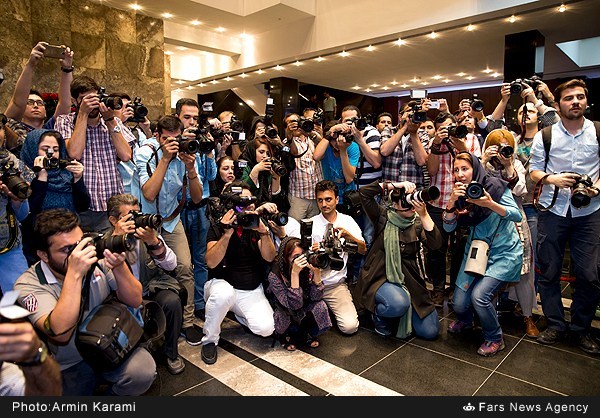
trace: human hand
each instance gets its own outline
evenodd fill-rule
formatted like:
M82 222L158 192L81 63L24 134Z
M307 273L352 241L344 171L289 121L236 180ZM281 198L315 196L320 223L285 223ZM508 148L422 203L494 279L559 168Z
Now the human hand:
M83 164L78 161L74 159L66 166L66 170L72 173L73 173L75 183L76 182L82 178L83 172L84 172L84 168Z

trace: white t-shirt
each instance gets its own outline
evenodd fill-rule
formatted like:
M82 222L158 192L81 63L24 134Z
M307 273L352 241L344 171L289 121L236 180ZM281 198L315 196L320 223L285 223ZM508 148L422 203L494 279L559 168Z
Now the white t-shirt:
M341 255L344 262L344 267L338 271L327 268L322 271L322 280L325 285L329 285L336 284L345 280L347 273L347 267L348 253L342 251ZM348 231L351 235L359 239L364 242L361 229L353 218L347 215L337 212L337 217L333 225L334 228L343 228ZM325 233L329 221L326 220L322 214L319 214L309 219L313 221L312 232L312 243L321 242Z

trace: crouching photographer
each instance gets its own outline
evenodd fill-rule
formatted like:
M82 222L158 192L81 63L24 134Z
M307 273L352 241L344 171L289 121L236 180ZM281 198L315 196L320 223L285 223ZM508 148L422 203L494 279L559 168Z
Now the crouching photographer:
M133 275L126 263L126 255L122 252L113 252L107 247L98 255L98 243L103 248L107 242L97 234L85 237L76 214L66 209L51 209L38 214L34 229L34 243L41 260L22 274L14 285L21 294L20 304L32 312L28 318L39 332L48 340L50 349L61 368L64 395L93 396L99 382L109 382L106 394L122 396L136 396L145 393L155 379L156 367L153 357L147 350L139 346L134 347L118 366L110 370L99 370L89 360L84 360L76 342L81 326L94 309L114 296L123 304L132 309L138 309L142 303L142 285Z
M473 310L478 315L483 333L484 341L476 353L484 356L492 356L505 348L502 331L493 301L497 291L507 283L519 283L523 258L523 246L515 224L522 219L521 212L506 182L500 178L488 175L479 159L469 152L459 152L454 161L455 184L443 215L445 231L451 232L459 225L468 226L469 232L453 298L453 306L457 319L448 326L448 333L458 334L473 327ZM459 211L459 207L465 208Z
M204 287L204 298L206 303L205 320L203 331L201 358L206 364L214 364L217 359L217 345L219 341L222 322L228 312L232 311L238 321L256 335L267 337L274 332L274 320L272 308L264 293L262 282L266 279L266 263L270 263L276 258L276 251L269 229L254 209L256 198L252 195L249 185L241 181L235 181L225 187L218 202L220 210L216 212L211 211L211 224L207 237L207 248L206 259L209 270L209 278Z
M178 339L182 328L183 308L187 300L187 291L177 280L173 273L177 266L177 258L171 248L167 246L157 230L162 224L162 216L157 214L143 214L139 212L140 208L138 199L130 194L120 194L110 197L107 203L109 220L114 229L111 235L120 237L131 233L137 238L135 248L127 253L127 261L134 275L142 283L144 299L157 302L164 314L165 323L164 336L164 343L161 351L165 354L167 370L173 375L181 373L185 368L185 363L178 353ZM158 343L149 349L161 347ZM157 339L156 335L148 338Z
M274 305L274 311L275 331L279 337L282 345L287 351L295 351L297 347L304 345L314 349L319 346L318 336L330 329L332 325L327 306L323 299L324 286L321 277L321 269L315 266L309 262L305 251L302 247L300 238L288 237L282 240L277 257L268 276L269 287L267 291Z
M434 187L415 191L415 184L410 182L381 182L376 181L359 189L364 210L374 224L375 237L360 274L356 289L360 303L371 313L376 333L385 336L393 335L404 339L412 333L421 338L434 340L439 334L439 324L438 315L422 274L423 264L420 255L422 245L429 250L438 250L442 245L442 236L427 211L425 202L439 198L439 190ZM375 196L382 196L382 204L377 203Z

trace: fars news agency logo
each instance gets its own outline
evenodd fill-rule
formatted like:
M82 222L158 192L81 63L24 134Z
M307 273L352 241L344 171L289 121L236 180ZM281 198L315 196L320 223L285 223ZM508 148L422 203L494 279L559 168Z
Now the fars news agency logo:
M471 412L476 410L475 406L473 406L470 402L466 405L464 405L462 409L467 412Z

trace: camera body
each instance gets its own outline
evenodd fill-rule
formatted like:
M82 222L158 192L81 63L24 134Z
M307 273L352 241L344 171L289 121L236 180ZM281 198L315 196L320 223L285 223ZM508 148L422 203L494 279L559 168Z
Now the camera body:
M234 174L235 178L239 179L242 178L244 170L248 165L247 161L242 159L238 159L234 161Z
M484 108L484 102L480 99L479 99L477 94L473 94L472 98L470 100L470 106L472 110L478 112L482 112Z
M576 179L576 183L571 187L571 202L574 207L578 209L589 205L591 201L591 194L588 188L593 186L594 184L590 176L586 174L582 174Z
M183 135L178 135L174 138L179 144L179 151L190 154L194 154L199 151L200 145L197 139L191 139L181 136Z
M284 226L287 225L289 219L288 214L284 212L280 212L272 213L268 212L270 213L264 213L260 216L266 221L270 221L269 220L273 221L276 225L280 226Z
M122 235L110 235L102 233L90 232L83 235L82 239L89 237L93 239L90 245L94 245L96 248L96 256L99 260L104 258L104 250L107 249L114 253L121 253L134 250L136 247L137 239L134 235L130 233ZM78 241L77 243L70 245L67 249L69 255L79 243Z
M456 209L463 210L467 207L468 203L466 202L466 198L473 199L477 199L481 198L484 194L484 186L480 183L476 182L472 182L467 185L466 190L466 197L467 198L460 196L456 203Z
M427 113L421 109L423 109L421 102L420 101L415 103L411 104L411 109L413 113L411 119L412 123L417 124L419 124L426 121L427 119Z
M163 217L159 214L144 214L138 211L132 210L128 213L132 215L132 219L134 220L136 228L142 228L149 227L156 230L161 226L163 222Z
M509 158L513 156L514 152L514 148L511 146L507 144L499 144L498 147L498 153L504 157L505 158Z
M105 104L105 106L113 110L118 110L122 108L123 104L121 97L111 97L106 93L106 89L103 87L99 87L97 94L101 103Z
M128 122L143 123L148 113L148 109L142 103L140 97L136 97L132 103L127 104L127 107L132 109L134 113L132 117L128 119Z
M61 169L65 169L70 163L70 161L64 159L60 159L54 156L54 151L50 148L46 151L46 155L43 160L43 168L46 170Z
M305 219L300 221L302 226L300 232L301 238L300 247L305 250L306 257L309 264L320 269L342 270L344 266L344 261L341 252L356 253L358 250L358 245L356 242L338 238L332 224L328 224L323 238L317 251L312 251L312 230L313 222Z
M271 169L274 173L280 177L282 177L288 174L287 168L285 166L282 162L282 161L274 157L272 157L265 160L271 162Z
M468 131L467 127L463 125L448 125L447 128L448 135L452 137L459 138L466 138Z
M32 191L28 183L21 177L21 173L15 165L14 161L10 159L10 153L5 149L0 149L0 179L16 197L22 200L26 199L31 195Z
M533 88L534 92L536 90L542 80L539 76L534 75L530 78L525 78L513 80L510 84L510 95L519 95L527 87L523 84L526 84Z
M243 123L240 119L239 121L235 115L232 115L231 117L229 126L231 131L240 132L244 131L243 127Z
M242 209L252 204L256 203L257 199L255 196L242 196L241 194L243 189L240 187L231 187L231 191L222 193L219 197L211 197L208 201L206 210L206 214L213 223L218 223L225 213L231 209L236 211L236 218L231 226L241 226L246 229L251 229L258 226L259 219L259 215L257 214L243 212Z
M413 207L413 202L417 201L418 202L423 203L431 201L439 198L440 193L439 189L435 186L429 187L413 191L412 193L406 193L405 189L401 188L393 190L390 196L391 201L395 203L400 203L400 207L407 208Z
M308 133L312 132L315 128L315 122L312 120L304 117L300 117L298 123L298 127L304 131L304 132Z

